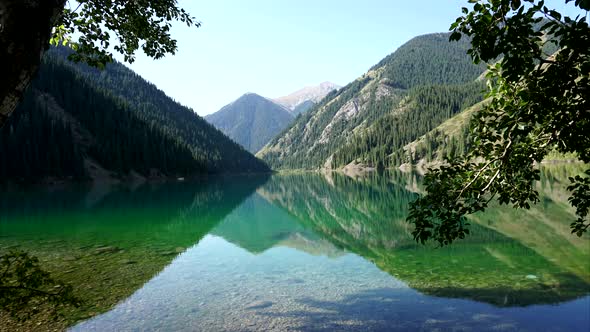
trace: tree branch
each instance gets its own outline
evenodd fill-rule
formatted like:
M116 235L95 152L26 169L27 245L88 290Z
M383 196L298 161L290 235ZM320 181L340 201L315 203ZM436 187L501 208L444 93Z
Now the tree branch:
M463 188L457 197L456 201L458 201L461 197L464 192L480 177L484 170L488 168L491 164L492 163L498 160L497 158L490 160L485 166L481 168L474 178Z

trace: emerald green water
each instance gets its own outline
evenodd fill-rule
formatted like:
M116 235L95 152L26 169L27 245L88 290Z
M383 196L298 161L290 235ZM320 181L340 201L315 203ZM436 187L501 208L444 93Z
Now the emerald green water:
M570 234L569 225L574 216L567 202L567 177L580 171L579 166L545 168L538 187L543 201L528 212L496 207L472 218L472 236L447 248L417 245L411 238L411 227L405 221L407 206L421 190L418 175L391 173L354 179L338 174L305 174L218 178L200 181L157 185L104 187L29 188L25 190L5 190L0 196L0 252L16 248L32 252L55 277L71 284L85 305L66 312L66 324L73 331L268 331L302 330L306 331L361 330L405 331L409 330L472 331L586 331L590 329L590 236L579 238Z

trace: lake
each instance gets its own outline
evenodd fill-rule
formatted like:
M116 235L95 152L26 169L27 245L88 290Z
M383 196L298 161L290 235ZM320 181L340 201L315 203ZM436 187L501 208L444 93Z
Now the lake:
M371 331L586 331L590 330L590 236L579 237L570 234L569 225L575 217L567 201L567 176L581 172L583 165L544 167L538 187L542 201L526 212L498 206L470 218L472 236L445 248L417 245L411 236L411 225L405 222L409 203L422 191L419 175L396 172L352 178L339 174L307 173L241 177L213 177L205 180L131 186L70 186L3 190L0 196L0 252L18 248L39 257L41 264L57 279L70 283L84 303L82 307L66 310L64 319L54 322L42 320L19 326L13 322L0 329L61 328L68 326L71 331L330 331L334 330Z

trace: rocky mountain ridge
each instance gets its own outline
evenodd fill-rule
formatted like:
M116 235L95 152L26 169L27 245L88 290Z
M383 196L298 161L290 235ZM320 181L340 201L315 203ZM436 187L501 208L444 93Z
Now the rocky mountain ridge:
M273 101L283 106L288 109L296 115L302 113L310 108L309 103L317 104L329 93L342 87L332 82L325 81L315 86L307 86L288 95L273 99ZM300 105L308 103L308 106L303 109L305 110L297 109Z
M475 83L485 68L484 64L474 65L466 52L471 42L463 38L460 42L449 42L449 33L436 33L416 37L407 42L355 80L342 88L331 92L316 106L296 119L291 126L265 146L257 155L264 160L274 169L300 169L341 168L350 164L360 164L376 168L391 167L400 162L404 146L430 131L444 121L480 100L482 88Z

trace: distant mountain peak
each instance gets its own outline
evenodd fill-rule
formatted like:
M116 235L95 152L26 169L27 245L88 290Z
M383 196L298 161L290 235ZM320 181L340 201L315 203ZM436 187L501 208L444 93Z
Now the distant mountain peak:
M324 98L327 94L336 89L342 87L332 82L326 81L318 85L312 86L307 86L288 95L273 99L272 100L277 103L292 111L293 111L300 105L304 103L309 102L317 103Z
M249 92L247 92L232 102L228 104L230 104L230 105L238 101L243 100L258 100L267 99L255 93Z
M288 112L289 111L291 111L282 105L277 103L272 99L265 97L253 92L247 92L226 106L227 106L231 105L237 102L247 101L263 103L269 103L279 107Z
M328 81L323 81L325 82L320 83L319 87L324 88L337 89L342 87L332 82Z
M206 120L232 139L252 153L256 152L275 136L291 123L293 116L285 107L276 103L269 99L254 93L246 93L234 101L220 109L219 111L205 117Z

